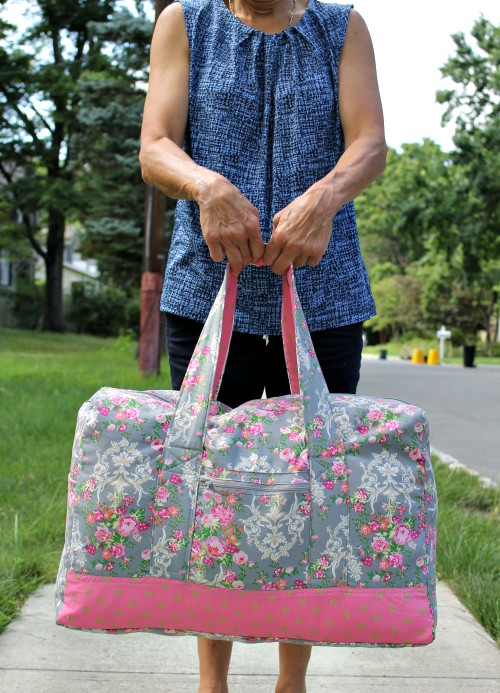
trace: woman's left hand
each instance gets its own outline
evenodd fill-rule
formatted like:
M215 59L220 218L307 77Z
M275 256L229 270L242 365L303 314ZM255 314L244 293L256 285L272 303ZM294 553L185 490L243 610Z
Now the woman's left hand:
M274 216L272 237L266 247L262 262L271 268L277 275L282 275L287 271L291 264L295 267L299 268L305 265L314 266L318 264L327 250L332 231L332 223L334 215L331 209L333 196L323 185L314 185Z

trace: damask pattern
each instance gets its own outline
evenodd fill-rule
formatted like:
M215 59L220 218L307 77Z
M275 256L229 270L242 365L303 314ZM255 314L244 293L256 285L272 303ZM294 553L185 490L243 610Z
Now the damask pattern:
M430 461L427 418L420 408L400 401L360 396L328 394L294 287L291 269L283 283L294 291L294 324L300 392L284 397L254 400L232 410L212 399L221 344L227 350L228 333L221 328L223 313L234 309L234 302L225 302L226 290L235 291L227 275L194 353L181 391L139 392L103 388L82 406L78 420L69 480L67 535L58 578L57 599L59 612L65 609L67 574L133 582L145 578L165 581L165 585L190 583L226 591L297 593L332 589L377 591L384 590L425 590L434 629L436 624L435 565L437 495ZM220 634L216 629L211 635L245 640L245 633ZM171 626L154 632L177 632Z

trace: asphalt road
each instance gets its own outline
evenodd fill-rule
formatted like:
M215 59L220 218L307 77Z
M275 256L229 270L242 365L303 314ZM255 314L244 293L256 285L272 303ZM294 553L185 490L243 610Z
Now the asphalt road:
M384 360L363 359L358 394L392 397L417 405L425 410L429 418L432 447L455 458L463 464L496 482L500 482L500 367L481 366L474 368L448 365L432 366L412 364L408 361L388 359Z

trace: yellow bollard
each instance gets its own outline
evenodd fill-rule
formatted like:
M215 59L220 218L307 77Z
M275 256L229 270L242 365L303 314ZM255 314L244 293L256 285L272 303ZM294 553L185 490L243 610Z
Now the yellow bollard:
M416 364L425 364L424 350L415 348L414 350L413 348L412 354L411 363Z
M428 353L427 362L428 365L439 365L439 353L437 349L430 349Z

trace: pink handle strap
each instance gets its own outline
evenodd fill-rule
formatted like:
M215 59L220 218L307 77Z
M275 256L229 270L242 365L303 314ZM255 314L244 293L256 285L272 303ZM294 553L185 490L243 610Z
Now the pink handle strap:
M295 308L293 274L293 269L291 266L283 276L282 285L282 297L281 320L285 360L292 394L300 394L296 343L295 328ZM211 395L212 399L216 399L227 359L233 326L238 281L227 269L227 283L222 322L221 337L213 387ZM257 265L263 265L260 261Z

